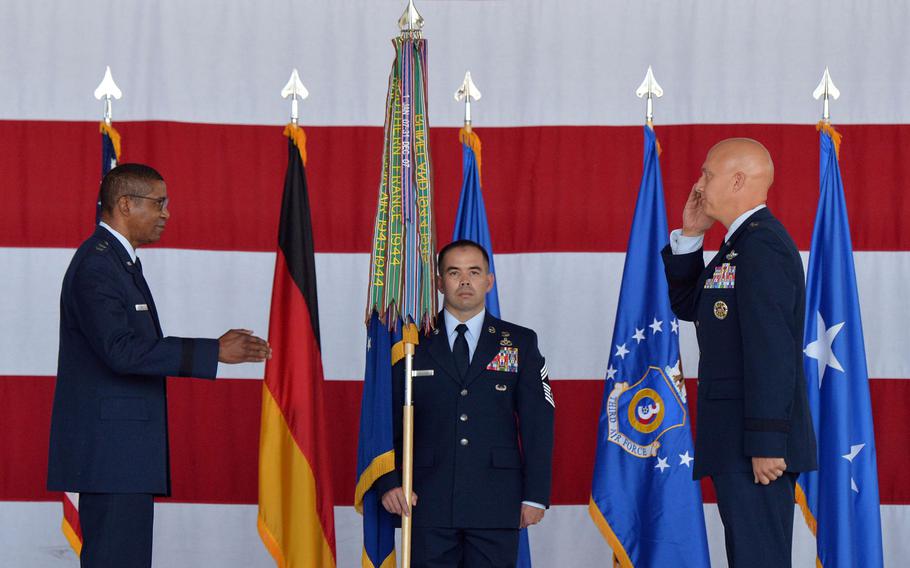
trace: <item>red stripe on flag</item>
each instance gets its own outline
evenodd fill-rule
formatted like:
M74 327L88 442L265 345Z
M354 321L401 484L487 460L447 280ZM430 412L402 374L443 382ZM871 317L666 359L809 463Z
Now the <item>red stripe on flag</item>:
M255 380L220 379L213 382L184 379L168 380L173 502L253 504L257 502L257 456L262 382ZM0 456L4 457L0 471L0 500L59 501L59 494L45 491L48 437L53 385L53 377L5 377L0 377ZM552 380L557 405L553 490L554 504L588 504L603 380ZM875 425L881 504L910 505L910 484L905 483L904 472L910 470L910 435L905 426L905 409L910 406L910 379L872 379L870 384ZM330 460L335 505L353 505L358 419L362 381L329 381L323 383L328 435L333 445ZM695 398L695 380L687 380L690 404ZM706 487L705 500L713 502L713 492Z
M482 129L485 155L484 194L496 253L546 252L625 251L641 169L642 127L553 126ZM146 162L159 169L167 181L173 217L161 241L161 246L192 249L274 251L287 141L275 127L151 122L120 122L124 161ZM97 168L97 122L0 121L0 169L4 174L4 207L0 209L0 246L75 247L89 234L99 182ZM657 127L670 225L677 226L685 197L698 175L705 153L715 141L729 136L751 136L767 144L776 162L776 179L769 203L802 250L808 250L818 197L818 140L814 125L774 125L686 125ZM316 252L369 252L375 209L372 197L379 183L382 131L380 127L308 127L308 167ZM910 231L902 230L904 220L910 217L910 163L901 152L910 145L910 125L848 125L837 127L844 134L841 161L855 250L910 250ZM441 234L451 234L461 181L461 151L456 128L433 128L432 133L436 223ZM714 230L707 247L716 246L724 231Z

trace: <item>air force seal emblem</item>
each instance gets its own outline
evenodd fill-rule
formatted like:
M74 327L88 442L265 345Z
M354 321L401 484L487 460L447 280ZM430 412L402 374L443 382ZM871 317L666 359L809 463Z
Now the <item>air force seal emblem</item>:
M645 459L656 455L661 444L659 440L667 431L683 426L686 421L686 409L671 378L659 367L651 366L637 383L630 386L628 382L617 382L609 395L607 402L607 413L609 426L608 439L636 457Z

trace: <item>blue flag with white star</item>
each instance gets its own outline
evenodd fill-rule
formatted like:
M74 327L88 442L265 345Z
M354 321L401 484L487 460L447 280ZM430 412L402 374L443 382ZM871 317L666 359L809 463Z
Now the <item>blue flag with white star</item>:
M453 241L461 239L469 239L483 246L489 255L489 271L495 275L495 270L491 240L481 188L479 157L480 141L476 133L463 130L460 134L463 144L463 180L453 234ZM517 568L532 568L527 529L521 529L519 536L519 555ZM494 285L485 297L485 308L493 316L499 319L500 315L497 284L494 279Z
M646 125L643 172L624 267L598 431L597 448L589 511L622 568L658 566L705 567L710 566L700 485L692 477L693 446L678 341L679 324L672 313L664 270L659 252L669 242L656 137L651 127Z
M820 136L820 197L812 238L807 278L804 363L810 407L818 442L818 470L802 474L798 481L798 498L809 526L816 533L818 558L825 568L864 566L881 567L883 560L876 454L864 342L848 218L835 141L841 137L828 125L822 125Z

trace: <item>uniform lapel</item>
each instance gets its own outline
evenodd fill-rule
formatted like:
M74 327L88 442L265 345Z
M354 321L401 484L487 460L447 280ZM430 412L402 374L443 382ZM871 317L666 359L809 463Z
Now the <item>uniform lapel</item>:
M499 345L497 341L498 335L496 334L497 326L500 322L487 311L484 319L484 323L479 336L477 345L465 378L465 385L468 385L479 377L498 351Z
M437 319L438 325L436 330L425 338L427 351L435 361L438 367L444 371L455 381L460 384L462 381L455 365L454 357L448 343L448 333L445 324L444 314L441 311Z
M746 219L720 248L716 255L706 266L700 277L696 301L696 305L704 288L704 282L708 279L712 278L715 268L723 262L728 260L726 256L735 250L734 246L739 237L745 232L750 223L759 222L772 217L767 207L764 207L754 213Z
M150 291L139 267L132 260L129 254L117 238L112 235L104 228L99 226L96 230L95 236L104 241L116 252L118 259L120 265L130 276L135 286L141 293L146 302L153 320L158 336L163 337L156 308Z

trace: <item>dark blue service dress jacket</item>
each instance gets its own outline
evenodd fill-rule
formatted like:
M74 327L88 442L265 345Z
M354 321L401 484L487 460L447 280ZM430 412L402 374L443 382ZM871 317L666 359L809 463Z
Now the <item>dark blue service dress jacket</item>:
M689 254L674 255L668 245L662 251L672 308L679 320L694 321L700 350L694 477L698 478L719 473L752 471L751 457L783 457L791 473L816 469L816 442L808 405L802 346L805 311L805 278L798 249L782 225L765 207L746 219L708 264L704 265L702 249Z
M146 493L166 495L170 492L166 392L166 376L216 377L218 340L163 337L153 299L138 264L132 262L122 243L101 226L78 248L64 277L61 297L58 371L52 413L47 486L49 490L100 493Z
M555 407L545 361L538 350L537 337L532 330L486 315L470 366L464 378L459 375L447 337L444 317L440 312L437 330L420 338L412 365L415 370L434 370L434 375L413 378L414 421L414 490L419 500L413 511L413 526L429 527L488 529L519 528L522 500L550 506L554 411ZM375 484L381 493L400 485L404 360L395 367L393 411L395 436L396 470L380 478Z

